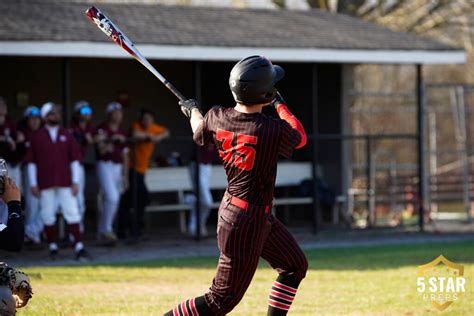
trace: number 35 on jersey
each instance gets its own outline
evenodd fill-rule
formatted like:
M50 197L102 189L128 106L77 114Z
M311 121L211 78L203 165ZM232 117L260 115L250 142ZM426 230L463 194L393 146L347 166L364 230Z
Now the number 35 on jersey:
M219 149L219 156L227 163L233 164L240 169L248 171L252 170L254 165L256 153L255 145L257 144L258 138L254 136L231 132L226 130L218 129L216 132L216 139L221 142L222 149Z

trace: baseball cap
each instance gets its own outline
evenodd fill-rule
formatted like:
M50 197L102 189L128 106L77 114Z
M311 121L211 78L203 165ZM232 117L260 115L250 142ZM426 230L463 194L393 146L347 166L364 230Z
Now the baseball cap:
M43 104L40 111L41 113L41 117L44 118L55 108L55 104L52 102L48 102L44 104Z
M24 113L24 117L39 117L41 116L41 112L39 108L35 106L29 106L25 109Z
M116 110L120 110L122 109L122 105L120 103L116 102L111 102L107 105L106 109L106 113L110 113Z

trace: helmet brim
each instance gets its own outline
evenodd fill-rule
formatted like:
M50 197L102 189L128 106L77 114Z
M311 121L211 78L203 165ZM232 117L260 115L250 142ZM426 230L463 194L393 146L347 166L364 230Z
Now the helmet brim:
M279 81L284 77L285 73L284 69L280 66L276 65L273 65L274 73L275 71L274 83L275 83Z

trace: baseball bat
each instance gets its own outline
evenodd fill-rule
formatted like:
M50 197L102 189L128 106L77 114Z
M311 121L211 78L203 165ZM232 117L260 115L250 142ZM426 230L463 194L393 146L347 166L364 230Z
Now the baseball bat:
M120 47L133 57L149 70L154 75L181 101L187 100L186 99L183 94L179 91L160 73L153 67L134 45L116 25L109 19L96 7L92 6L86 10L86 14L89 19L96 24L98 28L104 32L109 37Z

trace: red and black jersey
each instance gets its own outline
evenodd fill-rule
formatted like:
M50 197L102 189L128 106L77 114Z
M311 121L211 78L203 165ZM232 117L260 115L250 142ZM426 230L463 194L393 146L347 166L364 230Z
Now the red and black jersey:
M301 143L301 135L284 120L272 118L260 113L240 113L233 108L213 107L205 116L203 122L194 134L194 141L200 146L214 142L218 149L227 175L228 183L228 193L255 205L268 205L272 203L277 169L277 159L279 155L289 159L294 149Z

